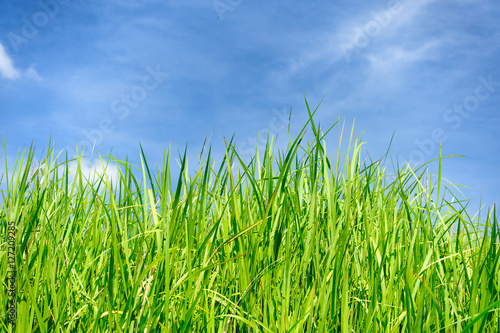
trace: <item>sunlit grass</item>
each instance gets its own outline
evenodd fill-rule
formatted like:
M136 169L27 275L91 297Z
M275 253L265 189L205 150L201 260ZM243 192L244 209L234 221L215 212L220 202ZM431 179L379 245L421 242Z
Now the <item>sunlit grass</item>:
M7 277L7 221L16 221L18 230L16 240L17 286L17 332L204 332L498 332L500 328L500 252L497 215L493 209L484 221L474 220L457 197L452 204L444 198L454 194L441 181L441 157L437 160L438 170L404 166L389 177L381 161L360 160L361 141L350 135L348 154L340 157L340 142L335 158L328 156L323 133L313 120L314 113L307 108L310 118L296 138L290 138L287 151L276 151L270 138L262 159L257 152L249 164L241 160L232 141L226 142L224 159L220 165L213 165L211 148L202 156L195 175L190 175L185 151L179 157L181 173L171 174L172 153L167 150L161 166L152 169L142 151L139 167L108 157L100 163L117 163L119 179L111 181L105 172L95 180L86 180L81 155L73 161L79 167L70 169L70 161L62 156L56 157L51 147L40 163L47 168L34 168L34 148L20 155L0 184L6 188L2 193L0 237L0 275ZM5 279L0 293L1 313L0 332L11 332L6 319L7 287ZM313 136L313 143L304 143L306 130Z

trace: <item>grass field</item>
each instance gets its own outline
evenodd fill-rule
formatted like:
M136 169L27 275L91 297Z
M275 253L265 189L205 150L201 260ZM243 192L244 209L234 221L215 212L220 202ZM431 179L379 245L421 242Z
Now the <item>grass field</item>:
M179 154L180 174L171 174L172 154L166 151L161 167L152 168L142 151L140 167L109 157L101 159L100 163L117 163L120 177L111 182L106 175L88 182L81 166L70 172L70 161L49 149L40 162L47 166L44 173L36 166L33 147L19 156L15 166L10 166L3 180L0 235L1 312L0 331L11 332L12 326L7 319L8 287L9 222L15 221L17 229L15 237L17 332L492 332L500 332L500 248L497 212L492 208L484 219L474 218L457 197L453 202L444 199L453 195L452 186L441 181L441 157L436 161L437 171L425 166L413 169L406 165L389 175L381 160L361 160L361 141L350 136L347 156L340 156L340 146L333 159L326 150L323 131L314 122L314 112L307 106L309 121L284 151L274 150L272 137L261 159L257 153L249 164L239 159L233 140L226 142L224 159L220 165L213 165L211 148L206 148L199 161L195 175L190 175L186 153ZM80 166L83 157L79 155L73 162ZM306 143L306 131L313 140Z

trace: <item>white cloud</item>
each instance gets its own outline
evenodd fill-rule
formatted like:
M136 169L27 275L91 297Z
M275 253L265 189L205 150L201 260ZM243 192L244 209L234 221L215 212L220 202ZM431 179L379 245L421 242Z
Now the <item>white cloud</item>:
M67 163L70 165L62 164L57 166L54 160L52 164L42 163L35 158L30 168L29 181L30 185L36 179L40 184L46 181L49 186L52 186L51 182L56 168L60 177L64 177L65 168L68 167L69 171L68 177L70 188L76 180L76 186L79 186L79 175L82 175L82 186L92 186L96 189L101 180L104 182L109 182L116 189L120 180L120 172L116 163L111 162L107 160L100 160L96 156L94 160L82 157L80 161L80 167L78 167L78 161L72 161ZM8 155L7 159L9 167L8 172L9 186L12 187L12 181L20 171L18 165L16 170L13 167L17 159L16 155ZM7 190L7 177L4 156L0 160L0 190ZM58 161L59 163L64 159L59 157ZM100 188L101 190L105 187L101 184ZM38 178L34 177L38 171Z
M402 66L406 64L435 58L435 53L433 49L437 48L440 44L436 39L435 41L431 41L421 46L412 49L410 48L399 46L391 46L377 53L373 52L365 57L370 61L372 71L387 73L398 69Z
M303 51L290 64L290 75L317 62L323 63L326 67L339 62L349 62L353 59L358 58L368 57L373 50L373 45L378 44L388 49L400 44L402 37L402 30L420 24L422 15L427 6L440 0L402 0L398 1L387 1L382 7L370 6L359 11L356 15L347 17L347 19L337 21L330 31L317 35ZM406 57L402 54L402 59Z
M18 79L22 77L33 80L37 81L41 81L42 79L36 70L35 70L33 64L25 70L20 70L15 67L11 58L10 58L2 44L0 44L0 75L7 79L13 80Z
M101 179L104 181L110 181L115 187L119 179L119 174L117 165L113 163L108 162L104 160L99 161L93 161L87 158L82 158L80 164L80 171L82 176L84 177L83 180L86 185L89 181L92 185L97 182ZM74 161L70 163L69 169L72 180L78 172L78 162Z
M29 68L24 71L24 75L25 77L39 82L43 80L42 79L36 70L35 70L33 65L32 64Z
M11 59L7 54L2 44L0 44L0 72L2 76L8 79L16 79L20 77L21 75L19 71L14 67Z

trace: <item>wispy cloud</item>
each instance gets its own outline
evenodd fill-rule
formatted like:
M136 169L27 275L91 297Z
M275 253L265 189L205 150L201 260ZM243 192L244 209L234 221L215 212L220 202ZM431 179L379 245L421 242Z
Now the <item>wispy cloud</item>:
M34 65L32 65L24 71L24 76L29 79L31 79L37 81L42 81L42 79L41 77L36 70L35 71Z
M12 60L8 55L5 50L2 44L0 44L0 72L2 76L8 79L18 79L21 75L19 71L14 67Z
M381 72L388 74L396 70L401 66L411 63L434 58L433 50L438 47L440 43L437 41L431 41L419 46L413 48L402 46L391 46L378 52L374 52L366 56L371 65L372 71Z
M24 77L33 80L37 81L41 81L42 79L41 77L35 69L33 64L25 70L21 70L15 67L11 58L7 53L5 49L1 43L0 46L0 75L7 79L14 80Z
M403 38L410 40L412 36L407 36L408 33L412 34L412 27L420 23L421 15L429 5L440 0L417 0L411 2L407 0L387 1L384 5L356 6L357 14L345 17L341 15L336 19L329 29L318 35L313 40L309 40L309 47L303 49L299 57L289 64L290 73L293 74L315 64L319 63L327 67L342 62L350 62L356 58L361 59L368 57L374 50L373 46L378 43L380 47L389 49L400 45Z

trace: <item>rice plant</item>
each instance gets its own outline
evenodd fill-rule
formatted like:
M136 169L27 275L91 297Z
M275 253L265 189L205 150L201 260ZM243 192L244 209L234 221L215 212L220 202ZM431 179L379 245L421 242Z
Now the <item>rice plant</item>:
M0 184L3 188L0 212L0 275L8 276L8 222L16 222L15 242L17 318L15 328L7 318L8 282L4 277L0 294L1 311L0 328L2 332L403 332L500 332L500 251L497 213L493 206L484 220L472 217L466 206L441 179L441 156L436 160L437 170L432 170L430 162L416 169L406 165L389 174L382 160L361 159L362 141L350 134L347 154L341 157L342 127L335 159L327 153L325 137L339 122L324 131L314 121L315 110L311 111L306 101L309 120L294 139L288 130L289 145L285 151L276 150L274 138L268 138L263 157L257 151L249 163L240 159L233 139L225 142L223 162L215 166L211 147L201 157L194 174L190 173L186 150L179 155L180 173L172 174L173 153L167 149L160 166L151 167L141 147L141 166L109 157L99 157L104 170L109 163L117 164L118 179L111 180L106 172L90 178L82 166L84 153L72 160L57 154L51 145L38 163L33 146L19 154L14 166L9 165ZM306 143L306 131L313 140Z

